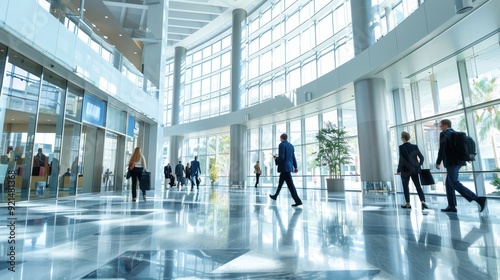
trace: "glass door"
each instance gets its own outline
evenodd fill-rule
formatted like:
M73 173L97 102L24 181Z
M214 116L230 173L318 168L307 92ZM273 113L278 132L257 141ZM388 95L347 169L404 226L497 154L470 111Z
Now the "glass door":
M101 192L108 191L114 191L117 189L116 186L115 174L117 174L116 166L117 158L118 139L118 135L114 133L108 132L107 131L104 142L103 165L103 172L101 184Z

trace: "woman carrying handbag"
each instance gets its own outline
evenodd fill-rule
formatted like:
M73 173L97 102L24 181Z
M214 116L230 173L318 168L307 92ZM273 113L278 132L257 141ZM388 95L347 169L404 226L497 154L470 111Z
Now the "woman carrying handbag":
M132 202L137 201L137 185L138 179L140 182L143 172L143 171L147 171L145 159L141 152L140 147L136 147L128 163L128 167L130 171L132 180ZM141 188L143 195L143 200L146 201L146 189Z

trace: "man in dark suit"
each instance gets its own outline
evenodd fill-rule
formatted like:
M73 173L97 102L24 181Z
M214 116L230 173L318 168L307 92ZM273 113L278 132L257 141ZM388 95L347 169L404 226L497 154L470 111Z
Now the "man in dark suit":
M296 159L294 153L294 148L292 144L287 141L287 135L283 133L280 137L281 142L279 145L279 152L278 156L274 155L275 162L278 167L278 172L280 173L279 182L276 193L273 195L269 195L271 199L276 200L279 194L283 184L286 180L287 185L292 197L296 203L291 206L296 207L302 205L302 202L298 195L292 179L291 172L297 173L298 172Z
M421 172L421 166L424 162L424 158L419 150L418 146L409 142L410 138L410 134L406 132L402 132L401 137L403 144L399 146L399 154L400 156L397 171L401 176L406 204L401 207L411 209L410 200L409 187L409 183L410 177L414 184L418 194L420 200L422 205L422 209L428 209L428 207L425 203L425 198L419 179L419 175Z
M164 173L165 179L170 179L171 181L172 173L172 169L170 163L169 163L165 166L164 167ZM170 183L171 185L172 188L172 183Z
M199 176L201 173L200 164L197 156L195 156L193 161L191 161L191 170L190 168L191 174L191 178L195 178L196 186L197 184L197 189L199 189L200 179L199 181ZM191 179L191 184L192 182L191 189L192 191L193 189L193 180Z
M179 185L185 185L181 182L183 182L184 171L184 167L181 162L182 161L179 161L175 168L175 174L177 178L177 186L179 189Z
M473 200L479 204L481 213L483 211L486 203L486 197L482 196L480 197L466 187L458 181L459 171L461 167L466 165L465 161L457 159L457 156L453 152L453 147L451 141L451 135L455 132L451 127L452 125L450 119L443 119L440 123L440 128L442 132L440 134L440 146L436 163L436 168L439 169L442 161L447 172L446 183L446 191L448 206L440 211L447 212L457 212L456 205L456 198L455 191L457 191L470 202Z

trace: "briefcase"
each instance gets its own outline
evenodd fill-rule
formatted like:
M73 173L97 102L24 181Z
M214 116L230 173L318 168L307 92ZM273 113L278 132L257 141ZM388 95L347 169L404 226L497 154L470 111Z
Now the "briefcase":
M143 190L150 190L151 178L151 172L143 171L141 177L139 184L140 184L140 189Z
M430 171L430 169L421 169L420 177L421 185L434 185L435 183L434 179Z

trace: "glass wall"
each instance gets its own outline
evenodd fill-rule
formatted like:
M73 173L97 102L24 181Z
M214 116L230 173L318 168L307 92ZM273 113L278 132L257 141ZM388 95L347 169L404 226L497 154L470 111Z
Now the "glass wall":
M122 159L122 150L126 148L124 143L126 128L126 113L113 106L106 113L107 103L94 96L94 104L88 103L85 111L83 107L85 94L82 88L72 84L68 85L68 81L19 53L0 45L0 67L1 73L0 114L2 136L0 140L0 184L3 190L1 199L5 201L9 199L18 201L62 197L84 192L92 192L116 189L113 174L122 174L115 163ZM133 136L138 138L143 128L137 128L138 134ZM86 127L81 124L83 116L87 123ZM92 125L94 121L102 125L98 127ZM111 172L105 177L108 167ZM101 127L107 119L106 127ZM9 176L12 181L9 185Z
M499 158L499 141L500 116L497 112L500 108L500 66L494 62L500 60L500 48L496 41L489 44L487 39L484 43L464 51L460 57L466 57L458 61L451 59L433 67L432 72L409 78L409 86L412 98L402 98L397 106L401 106L407 109L402 117L402 122L393 127L398 131L408 131L412 136L411 142L418 144L425 157L424 167L430 168L434 175L436 185L430 187L428 191L432 193L445 193L445 169L436 170L434 166L439 148L439 136L440 130L438 126L440 120L446 118L452 120L452 126L455 130L467 132L476 142L478 153L474 162L468 162L466 166L460 169L459 180L467 187L479 194L499 195L500 187L500 182L498 178ZM393 154L397 156L397 145L393 145ZM394 138L399 139L399 135L394 134ZM405 90L405 96L411 95Z
M291 120L287 122L274 125L266 125L248 130L248 166L252 169L248 171L247 185L253 185L255 181L255 177L253 173L253 167L258 159L259 160L262 174L259 180L259 184L264 187L274 187L278 182L278 175L273 155L278 153L279 138L282 133L287 133L289 137L289 142L294 145L295 153L299 172L293 176L294 183L297 187L310 188L326 188L326 183L325 179L329 176L327 167L318 167L315 162L316 157L315 153L318 149L318 143L316 139L317 132L323 127L323 122L328 121L338 125L339 123L349 131L349 137L351 149L352 164L345 166L342 170L342 174L346 179L346 189L351 190L360 190L361 186L359 178L359 157L357 139L356 119L354 110L348 109L335 109L335 110ZM345 107L352 107L354 104L346 104Z
M197 156L200 163L201 174L200 178L203 184L211 185L209 177L209 164L211 158L215 158L218 169L218 180L214 183L221 185L228 185L229 169L229 165L230 159L229 155L230 151L230 139L229 134L220 134L207 137L184 139L181 160L184 166L194 160L194 157ZM177 163L171 163L173 169Z
M184 95L180 96L181 112L179 122L184 123L216 116L230 112L230 94L231 52L231 35L227 32L221 37L219 37L204 46L188 52L186 56L185 83ZM171 99L166 101L171 103Z
M279 0L281 1L269 1L247 17L247 27L243 32L243 54L246 76L244 82L246 89L243 95L243 107L252 106L284 94L293 99L295 89L310 82L340 66L354 57L351 21L350 0L314 0L292 1ZM231 29L224 32L193 49L187 51L185 69L180 69L185 81L185 89L179 98L181 105L179 119L181 124L230 113L231 49ZM379 5L378 15L374 17L379 21L375 31L377 39L386 34L418 8L424 0L398 0L392 5ZM165 117L164 121L167 126L171 124L173 57L167 63Z
M351 2L347 0L318 0L288 1L283 0L266 3L247 17L247 37L243 38L245 65L245 79L244 107L250 107L284 94L292 98L294 90L337 68L354 57L350 6ZM353 163L342 168L347 180L346 188L360 190L360 176L356 116L353 105L337 108L284 122L272 123L250 128L248 132L248 166L252 167L258 159L263 172L260 178L262 186L273 185L276 174L272 156L276 151L280 133L288 133L295 148L302 175L296 179L298 185L309 187L322 187L327 171L314 165L314 153L317 149L315 135L324 122L329 120L348 129L352 150ZM212 117L230 112L230 72L231 68L230 29L216 37L187 52L185 72L186 91L180 98L181 109L180 120L184 123ZM402 125L416 134L415 140L424 141L424 136L435 132L435 126L429 126L425 129L415 124L416 120L428 120L439 114L449 114L464 107L459 104L451 104L450 100L455 100L461 96L457 91L461 86L459 72L448 71L456 68L456 63L451 60L437 67L432 75L413 77L404 84ZM401 0L389 5L379 5L376 38L385 35L417 9L424 2L420 0ZM184 151L190 156L199 153L192 148L210 144L199 139L184 139ZM171 89L171 74L174 70L170 67L167 71L167 91ZM165 111L170 114L172 100L170 95L166 103ZM254 184L253 171L249 170L249 185ZM428 152L434 153L428 140ZM208 159L204 158L202 165L208 165ZM165 118L168 125L170 115ZM166 64L173 65L173 59Z
M34 62L14 51L8 51L8 60L5 64L5 68L3 75L1 98L2 113L3 115L1 147L5 153L2 157L2 169L7 169L11 171L15 174L15 200L28 200L30 196L38 194L39 197L44 197L47 180L47 174L44 169L43 175L40 175L40 163L43 162L43 167L48 169L48 157L35 159L35 135L37 124L38 103L39 99L42 68ZM36 175L39 180L31 180L31 175L39 171ZM4 192L4 199L6 198L7 192ZM7 53L5 48L3 53ZM1 173L5 174L5 170Z

